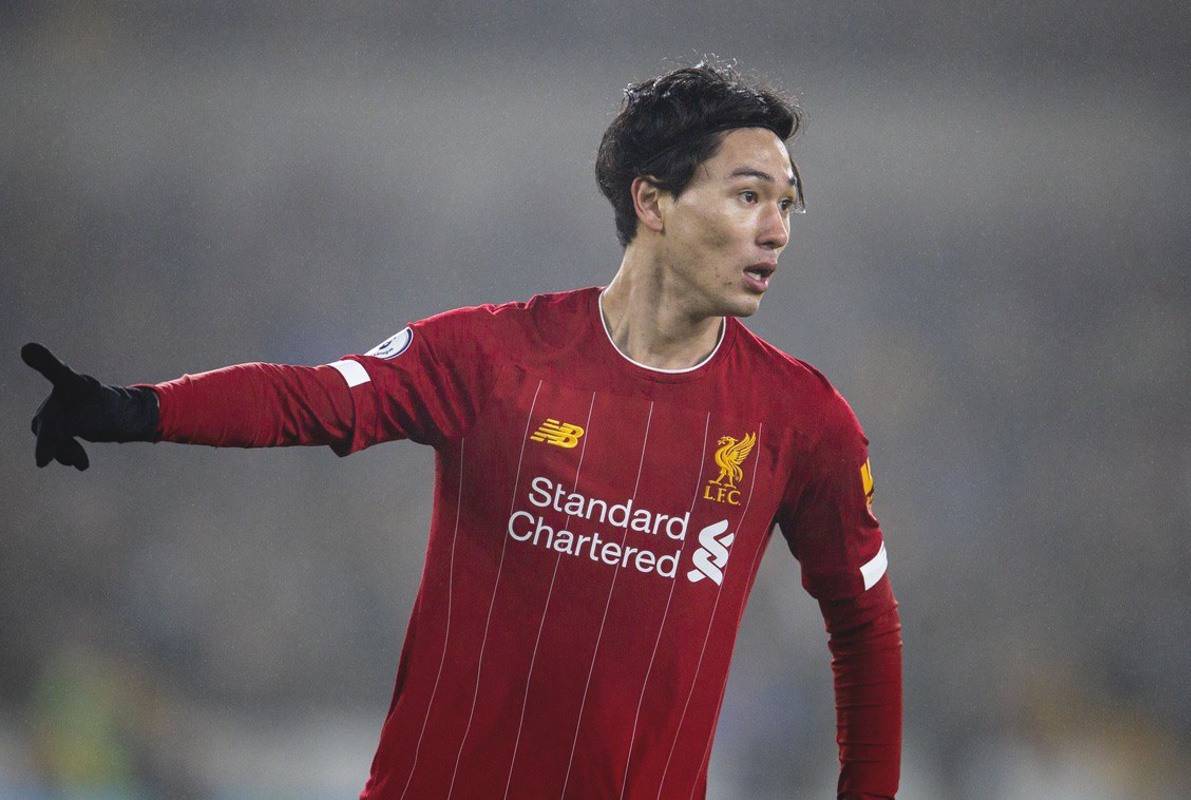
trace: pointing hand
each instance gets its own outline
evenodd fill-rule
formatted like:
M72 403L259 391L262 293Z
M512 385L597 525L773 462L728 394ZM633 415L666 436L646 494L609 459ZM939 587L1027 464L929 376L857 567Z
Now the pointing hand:
M89 465L88 456L75 437L94 442L152 441L156 432L158 413L156 394L150 388L107 386L90 376L77 373L64 364L40 343L28 343L21 348L21 359L53 384L50 394L38 409L32 421L32 430L36 437L35 460L39 469L54 460L84 471Z

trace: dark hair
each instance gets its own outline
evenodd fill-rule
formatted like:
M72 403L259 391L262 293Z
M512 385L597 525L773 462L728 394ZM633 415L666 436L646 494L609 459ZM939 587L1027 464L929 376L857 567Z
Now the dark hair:
M678 197L690 182L699 163L715 156L727 130L745 127L761 127L771 130L784 141L795 135L804 123L804 113L797 105L766 85L747 83L731 64L709 62L706 58L693 66L680 68L625 88L622 108L603 134L597 153L595 171L600 190L613 205L618 238L624 248L636 235L637 219L629 188L635 178L648 175L655 186ZM801 207L804 198L797 167L791 159L796 181L796 208Z

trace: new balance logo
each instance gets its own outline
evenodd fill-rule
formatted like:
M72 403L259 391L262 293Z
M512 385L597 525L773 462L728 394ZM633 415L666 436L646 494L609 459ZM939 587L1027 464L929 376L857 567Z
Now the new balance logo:
M552 418L547 418L529 439L535 442L543 442L565 448L575 448L585 431L582 427L569 423L562 422Z
M698 535L700 547L693 554L692 559L695 569L688 570L687 577L692 582L698 582L707 578L719 586L722 582L724 568L729 557L728 549L734 540L734 534L726 532L729 524L726 519L703 528Z

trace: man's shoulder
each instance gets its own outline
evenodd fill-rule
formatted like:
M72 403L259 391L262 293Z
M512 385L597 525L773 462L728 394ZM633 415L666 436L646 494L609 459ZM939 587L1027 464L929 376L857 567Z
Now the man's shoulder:
M594 293L598 293L598 286L571 290L536 294L527 299L465 306L439 312L412 324L412 328L431 339L447 344L468 343L481 349L506 348L545 338L564 335L576 325L582 324Z
M571 290L536 294L525 300L513 300L497 303L491 302L459 307L439 312L418 321L414 325L448 328L475 326L495 326L536 321L546 318L577 317L586 310L593 294L599 292L599 287L587 287Z
M739 326L739 346L743 357L750 367L761 367L760 374L775 382L786 382L793 381L800 386L804 385L826 391L834 391L834 387L826 376L812 364L794 356L765 339L738 320Z
M823 372L808 362L792 355L768 341L741 323L738 327L738 345L747 373L758 378L773 389L772 396L796 405L805 411L809 405L820 418L830 418L840 421L854 420L853 412L844 397Z

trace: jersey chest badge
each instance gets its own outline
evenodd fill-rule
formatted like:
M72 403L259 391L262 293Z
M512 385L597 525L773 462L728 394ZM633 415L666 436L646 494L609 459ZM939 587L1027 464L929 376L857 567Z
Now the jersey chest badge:
M740 440L732 436L721 436L717 442L719 446L712 456L719 469L719 474L706 482L703 492L703 499L722 504L736 506L740 505L740 492L737 485L743 478L743 464L749 456L756 442L756 433L745 433Z
M562 422L553 418L547 418L530 437L530 441L543 442L565 448L575 448L585 431L583 427L570 423Z

